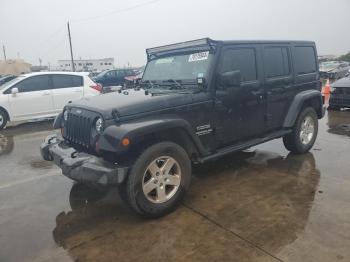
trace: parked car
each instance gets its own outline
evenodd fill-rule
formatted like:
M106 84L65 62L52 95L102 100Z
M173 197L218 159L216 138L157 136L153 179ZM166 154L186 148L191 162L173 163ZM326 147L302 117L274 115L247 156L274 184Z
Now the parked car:
M6 83L7 82L8 82L17 77L18 76L12 75L7 75L0 78L0 86Z
M139 88L109 94L68 104L54 122L54 128L62 128L62 138L55 135L48 136L41 146L41 154L45 160L54 161L62 170L64 175L76 181L90 185L107 186L118 185L121 196L135 212L148 217L159 217L173 210L189 188L191 177L191 163L203 163L236 151L245 149L276 138L283 138L284 146L293 153L300 154L308 152L315 142L318 130L318 121L324 114L319 77L316 48L314 42L297 41L215 41L208 38L149 49L147 51L148 62Z
M331 110L340 110L340 109L345 107L350 108L350 77L346 77L334 82L331 87L332 87L332 90L330 96L328 109Z
M117 86L123 86L125 82L125 78L128 77L135 76L136 74L135 70L129 69L116 69L114 70L110 70L104 71L99 74L95 77L93 79L104 87Z
M85 73L53 72L42 72L38 73L32 73L21 75L14 79L0 86L0 130L4 128L9 121L13 122L43 118L47 118L56 116L68 102L78 100L84 97L89 97L97 95L101 93L101 87L90 79Z
M330 61L328 62L324 62L320 64L320 75L322 78L339 79L349 74L350 67L348 62Z

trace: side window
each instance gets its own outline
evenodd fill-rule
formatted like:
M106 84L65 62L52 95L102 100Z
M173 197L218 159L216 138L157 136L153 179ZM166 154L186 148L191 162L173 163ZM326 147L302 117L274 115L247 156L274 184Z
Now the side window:
M83 81L83 77L79 76L70 76L72 77L73 87L79 87L84 85Z
M82 86L82 78L81 76L65 75L53 75L52 77L53 83L53 87L54 89L65 88L74 87L78 87Z
M288 48L286 47L268 47L264 49L264 58L265 76L268 78L286 76L290 74L290 65L288 52Z
M296 72L298 75L312 73L316 72L316 60L315 51L313 47L309 46L298 46L296 47L295 48L295 64Z
M121 70L117 71L117 74L118 78L123 78L125 75L125 71L124 70Z
M49 75L44 75L40 76L34 76L26 79L20 82L14 86L14 87L18 88L19 92L27 92L40 91L47 90L51 89L49 82Z
M242 82L249 81L257 80L256 58L255 49L251 48L243 48L239 49L229 49L224 51L223 57L221 63L220 72L222 73L232 71L240 70L242 78Z

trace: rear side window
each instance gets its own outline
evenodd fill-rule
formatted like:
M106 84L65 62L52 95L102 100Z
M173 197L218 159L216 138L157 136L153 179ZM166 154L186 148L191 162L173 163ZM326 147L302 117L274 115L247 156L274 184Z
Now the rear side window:
M81 76L65 75L53 75L52 78L53 84L53 88L56 89L62 88L77 87L83 86L83 81Z
M290 74L290 65L288 52L288 48L286 47L268 47L264 49L264 58L265 74L267 78L286 76Z
M309 46L298 46L296 47L295 48L295 62L296 72L298 75L312 73L316 72L316 60L315 51L313 47Z
M42 75L40 76L35 76L25 79L14 86L14 87L18 88L19 92L27 92L40 91L52 89L50 87L49 80L49 76L47 75Z
M225 50L223 56L221 64L221 73L233 71L240 70L243 82L248 81L252 81L257 79L256 58L255 49L251 48L243 48L241 49L229 49Z

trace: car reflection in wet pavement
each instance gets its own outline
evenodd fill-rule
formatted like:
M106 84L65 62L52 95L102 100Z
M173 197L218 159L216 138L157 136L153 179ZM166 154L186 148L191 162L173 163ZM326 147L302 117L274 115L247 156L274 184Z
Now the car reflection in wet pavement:
M279 139L243 152L232 154L221 159L193 167L193 181L190 191L179 208L168 216L155 220L142 219L130 211L119 198L117 189L97 190L73 182L61 175L59 169L50 163L41 160L37 147L44 137L51 132L48 122L20 126L0 132L1 149L0 158L1 173L0 184L0 261L211 261L350 261L350 193L349 150L350 142L347 126L350 122L350 111L331 112L321 120L318 140L310 153L303 155L293 155L288 153Z

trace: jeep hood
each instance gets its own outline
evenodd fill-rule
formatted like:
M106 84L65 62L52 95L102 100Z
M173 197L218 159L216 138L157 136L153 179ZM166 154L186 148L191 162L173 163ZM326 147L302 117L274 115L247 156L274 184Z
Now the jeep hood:
M82 99L69 104L68 107L77 107L100 113L107 119L113 118L113 116L122 117L159 110L188 104L192 102L192 94L188 93L163 92L155 94L149 93L148 94L142 89L138 90L125 90L120 93L116 92L101 95Z

